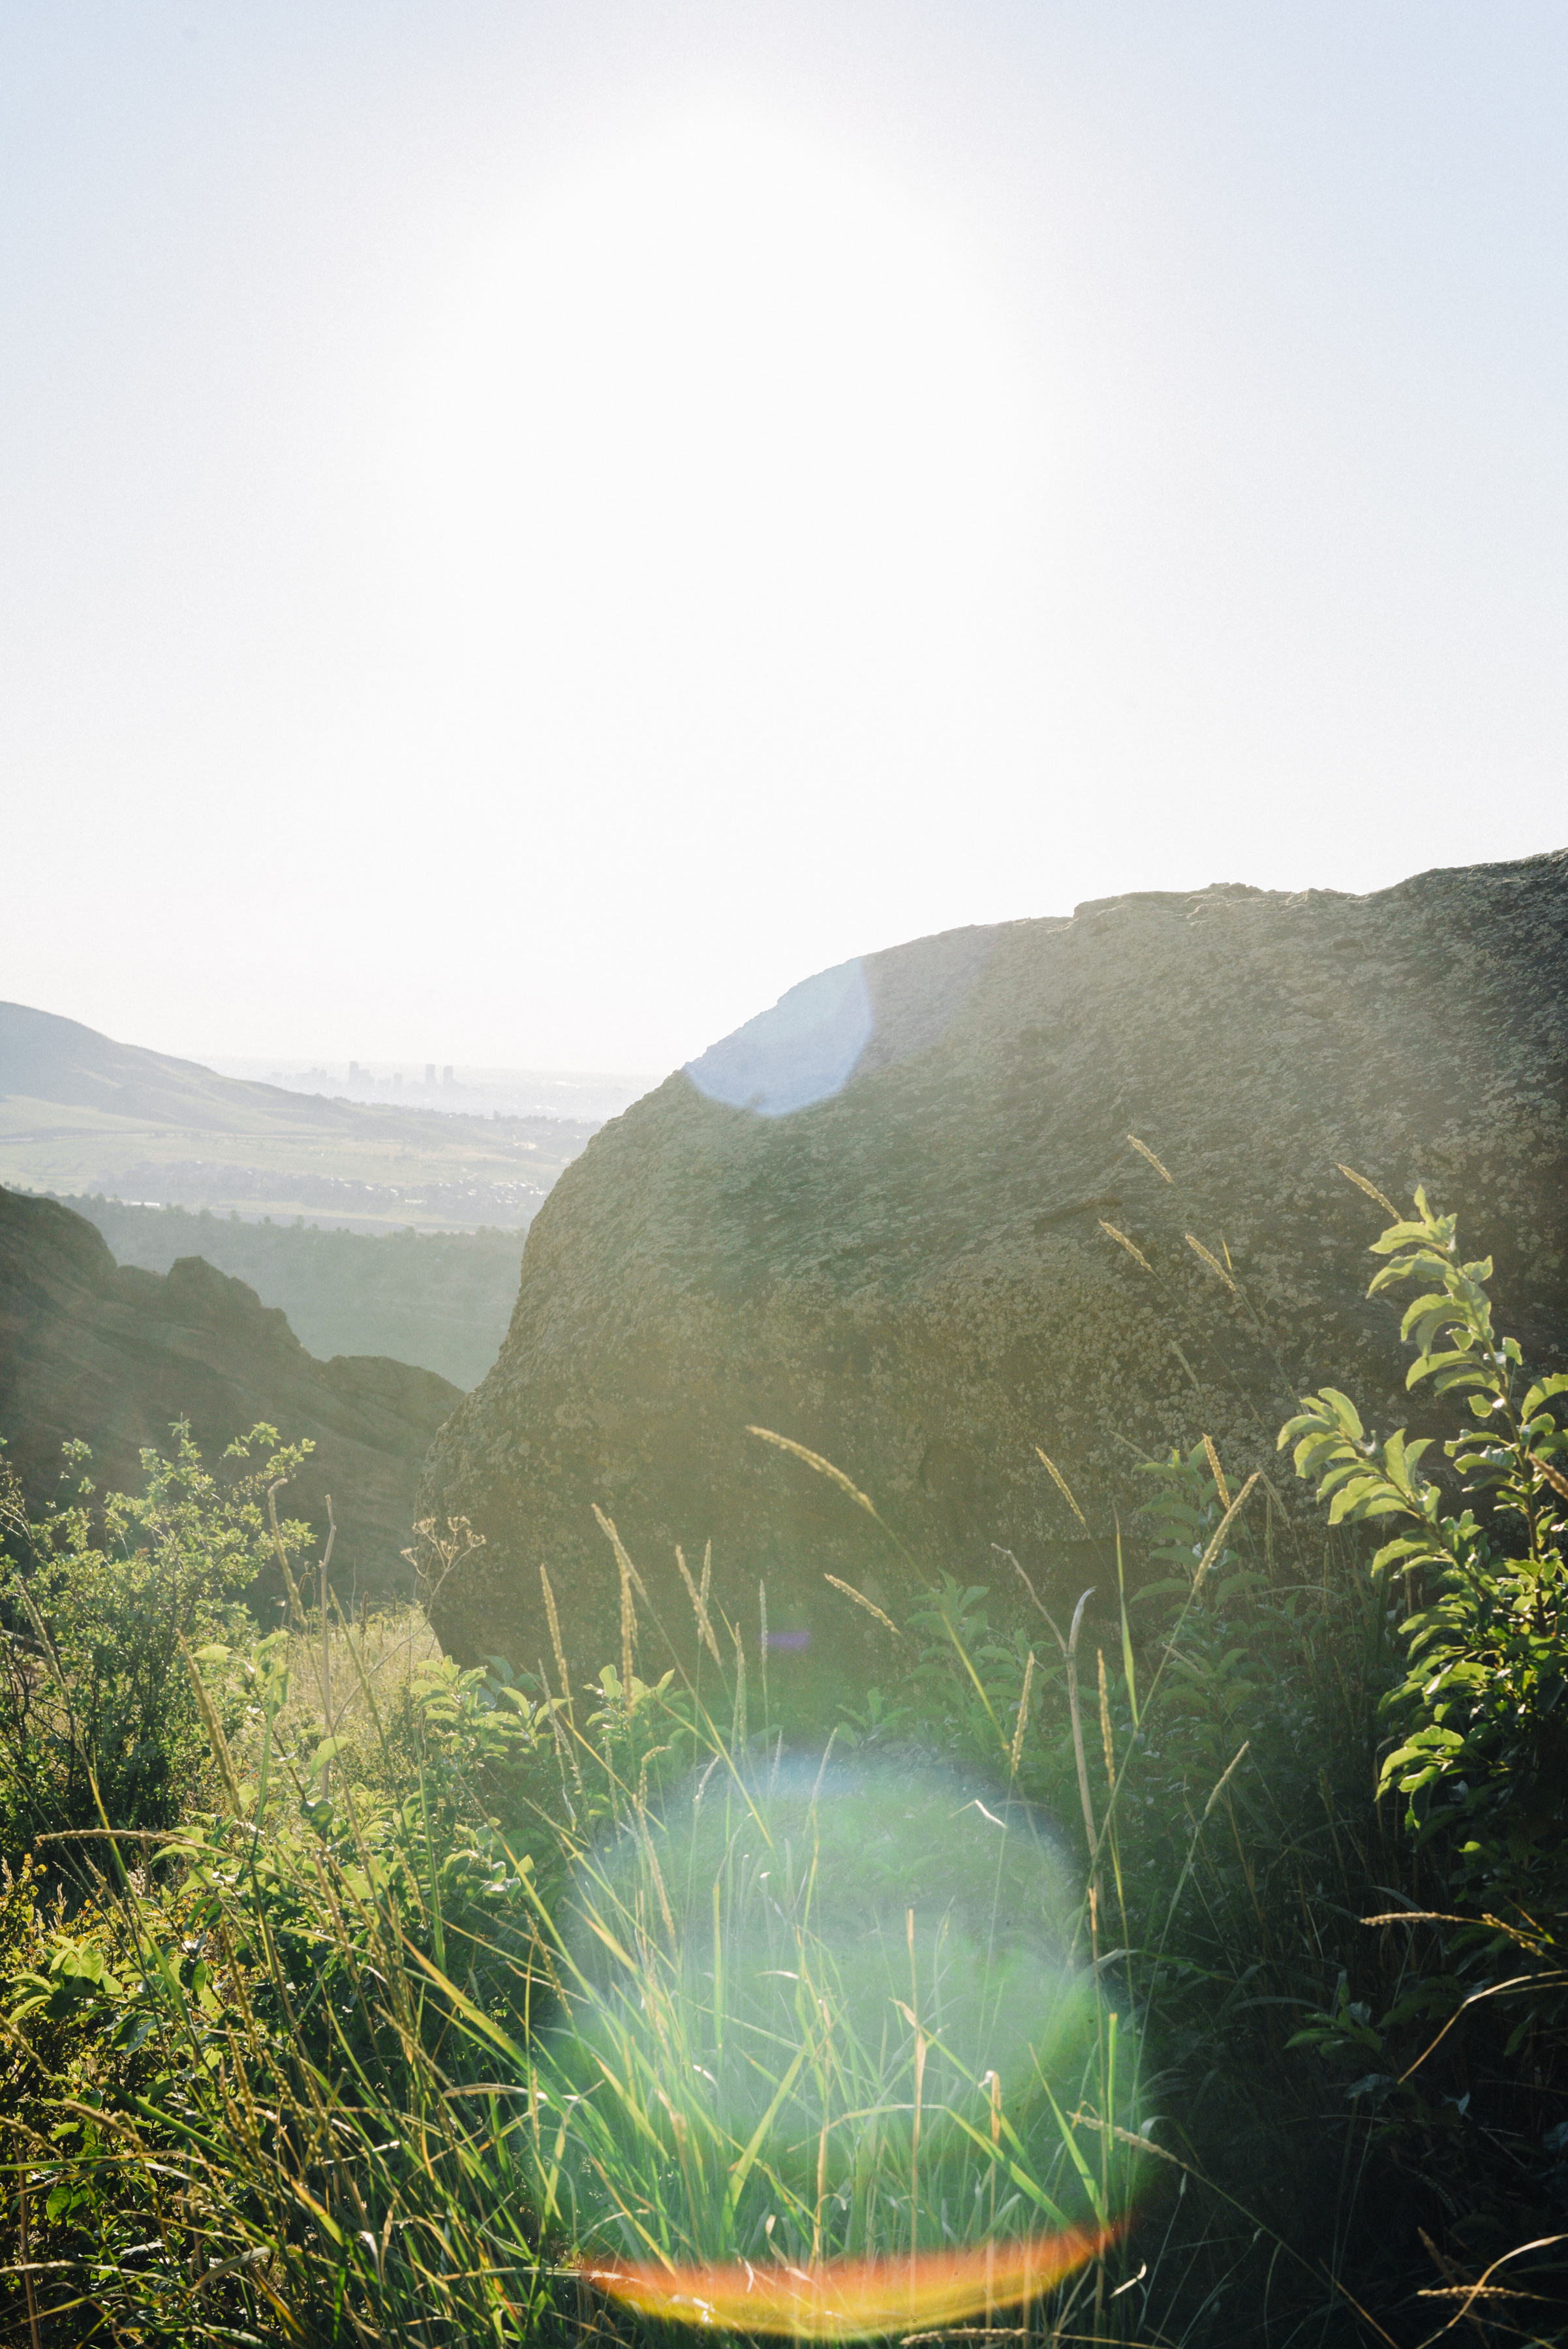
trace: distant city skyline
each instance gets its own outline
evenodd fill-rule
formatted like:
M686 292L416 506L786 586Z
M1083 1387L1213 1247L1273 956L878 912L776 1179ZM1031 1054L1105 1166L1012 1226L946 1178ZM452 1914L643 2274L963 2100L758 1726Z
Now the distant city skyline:
M522 1069L426 1061L410 1055L389 1056L370 1064L328 1056L265 1055L242 1059L220 1053L202 1061L221 1075L275 1084L292 1090L361 1101L400 1099L412 1107L447 1109L456 1113L548 1114L600 1120L617 1114L661 1081L664 1072Z
M1561 843L1567 752L1568 12L1542 0L1483 11L1462 0L298 0L200 10L171 0L0 9L0 282L9 359L0 384L0 650L7 877L0 993L185 1057L279 1051L567 1070L667 1070L695 1058L809 976L912 937L1155 887L1380 888L1427 866L1511 859Z

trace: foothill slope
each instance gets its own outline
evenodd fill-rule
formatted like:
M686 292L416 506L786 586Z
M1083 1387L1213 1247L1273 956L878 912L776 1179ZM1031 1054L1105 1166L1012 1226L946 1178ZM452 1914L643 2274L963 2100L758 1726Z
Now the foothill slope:
M117 1264L97 1229L60 1203L0 1191L0 1439L30 1505L41 1510L62 1497L63 1444L79 1439L88 1444L96 1488L140 1491L142 1447L169 1452L171 1424L185 1420L208 1466L215 1466L227 1443L263 1421L288 1443L309 1437L316 1450L281 1501L286 1514L311 1521L319 1549L328 1532L327 1495L337 1523L332 1583L345 1602L410 1589L407 1548L421 1464L436 1429L460 1399L460 1390L432 1372L379 1357L340 1357L319 1362L300 1345L282 1311L263 1307L253 1289L193 1256L178 1260L165 1276Z

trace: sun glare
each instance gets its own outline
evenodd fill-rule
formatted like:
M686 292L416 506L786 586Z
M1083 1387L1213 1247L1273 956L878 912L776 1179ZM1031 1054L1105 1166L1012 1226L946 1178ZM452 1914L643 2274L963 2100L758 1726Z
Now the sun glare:
M403 460L431 592L474 710L506 704L536 771L611 790L650 772L649 738L686 745L696 786L731 784L742 748L753 782L791 783L826 735L837 740L830 770L916 750L931 717L932 676L983 675L1016 561L1019 493L1031 440L1023 381L986 270L950 226L869 171L732 106L707 102L602 151L528 202L453 293L406 427Z

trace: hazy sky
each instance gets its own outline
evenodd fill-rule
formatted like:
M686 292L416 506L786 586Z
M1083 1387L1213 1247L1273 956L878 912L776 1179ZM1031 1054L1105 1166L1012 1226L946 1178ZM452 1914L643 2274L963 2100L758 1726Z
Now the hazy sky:
M1225 880L1368 889L1428 865L1526 854L1568 837L1567 10L1430 0L0 0L0 737L5 795L0 991L161 1049L658 1070L693 1054L816 968L938 927L1066 910L1086 896Z

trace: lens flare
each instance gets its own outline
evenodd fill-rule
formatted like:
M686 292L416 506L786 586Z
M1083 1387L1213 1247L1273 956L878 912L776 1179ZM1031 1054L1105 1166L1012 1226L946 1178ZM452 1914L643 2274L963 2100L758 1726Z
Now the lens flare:
M1035 2299L1112 2246L1120 2230L1109 2227L1089 2233L1072 2229L1054 2235L896 2260L839 2258L812 2271L782 2264L757 2266L746 2261L709 2268L584 2262L582 2279L641 2315L727 2331L811 2340L847 2340L953 2325Z
M686 1074L710 1100L780 1117L836 1094L849 1079L874 1030L875 1016L862 963L857 959L817 974L790 989L778 1002L686 1065Z
M1090 1963L1083 1903L1049 1822L1002 1787L917 1758L773 1756L760 1766L753 1752L718 1754L659 1811L642 1802L579 1864L561 1907L560 2012L541 2035L532 2120L542 2215L576 2245L585 2280L641 2313L731 2331L824 2340L936 2328L1050 2292L1115 2242L1134 2202L1137 2050L1106 1969Z

